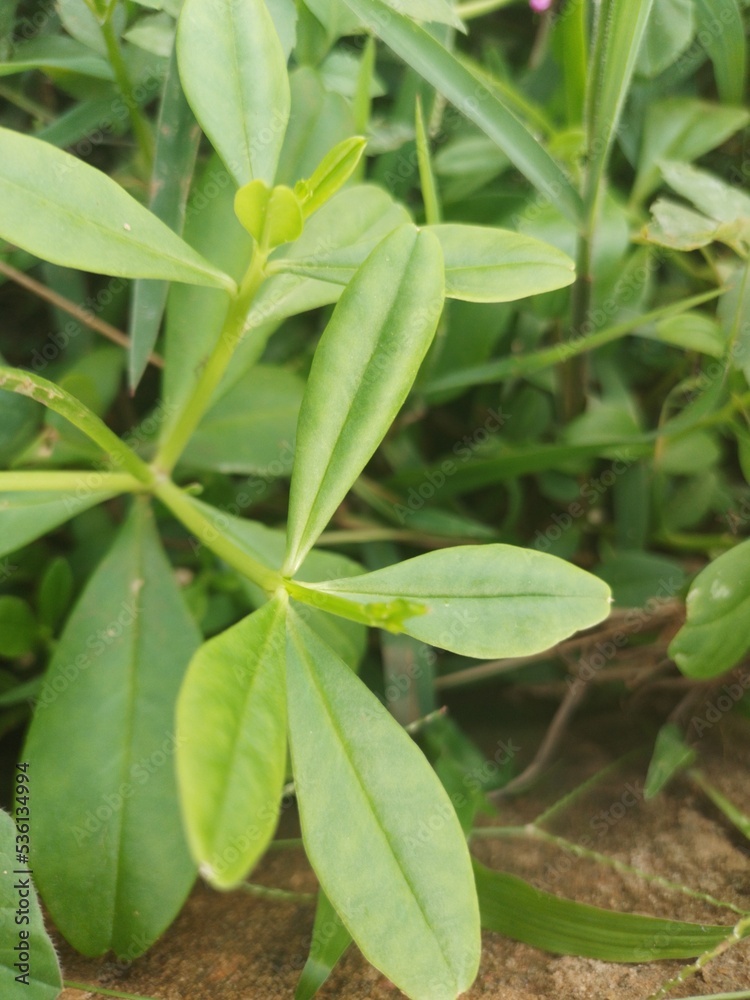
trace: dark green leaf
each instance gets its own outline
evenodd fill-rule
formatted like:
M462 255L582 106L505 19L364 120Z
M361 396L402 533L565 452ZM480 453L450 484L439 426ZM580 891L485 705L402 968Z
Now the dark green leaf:
M142 952L168 927L183 903L196 874L183 835L174 774L174 755L178 745L174 725L175 701L184 670L200 639L160 546L149 509L144 501L136 501L114 544L90 580L62 635L38 699L24 753L34 777L34 866L37 883L56 925L76 949L91 957L112 950L131 959Z
M575 955L612 962L643 962L672 958L691 958L715 946L732 934L732 927L694 924L608 910L562 898L537 889L514 875L490 870L475 860L474 865L483 927L533 946L559 954Z
M696 753L685 742L681 731L678 726L668 722L659 730L650 763L644 789L644 799L649 800L655 797L675 775L690 765L696 759Z
M691 585L687 598L687 621L669 645L669 654L686 676L704 679L717 676L732 668L744 655L750 646L750 540L746 540L720 556L699 573Z

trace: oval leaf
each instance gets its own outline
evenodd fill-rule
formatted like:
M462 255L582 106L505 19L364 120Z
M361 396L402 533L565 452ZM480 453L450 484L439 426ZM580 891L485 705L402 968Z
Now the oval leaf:
M687 597L687 621L669 645L669 654L684 675L703 679L717 676L732 668L744 655L750 647L750 539L721 555L700 572L693 582Z
M480 947L478 911L466 841L450 799L421 752L377 699L291 609L287 650L290 738L294 773L305 849L326 894L365 957L413 1000L452 1000L471 985L478 967Z
M298 587L315 594L311 602L325 609L327 596L333 596L332 613L344 614L338 597L361 604L390 602L399 599L418 602L426 608L426 613L405 620L403 630L421 641L467 656L482 658L525 656L547 649L578 630L588 628L608 617L611 591L604 582L564 560L537 551L501 544L478 546L465 546L435 551L353 579Z
M0 127L0 236L43 259L72 268L121 277L157 278L236 290L233 280L202 257L154 215L137 202L118 184L100 171L45 142Z
M183 835L174 770L174 707L184 671L200 640L156 535L151 512L143 501L136 502L114 545L91 578L63 633L41 690L25 748L34 782L34 870L37 884L55 924L77 950L92 957L111 949L131 959L147 949L175 918L196 876Z
M446 297L476 302L500 302L513 301L570 285L575 278L574 263L565 253L542 241L510 231L485 227L454 224L446 224L429 227L441 243L445 263Z
M379 444L405 400L434 335L443 305L443 266L440 246L434 235L407 225L398 228L377 246L345 290L316 351L300 413L295 464L292 478L286 568L292 575Z
M177 770L188 839L203 876L217 888L232 888L244 879L265 850L276 828L286 769L285 645L284 608L278 601L273 601L203 645L193 658L180 694L177 710L178 755Z
M256 178L273 185L290 111L290 91L284 52L272 18L263 0L185 0L178 25L177 48L183 88L198 120L240 188Z

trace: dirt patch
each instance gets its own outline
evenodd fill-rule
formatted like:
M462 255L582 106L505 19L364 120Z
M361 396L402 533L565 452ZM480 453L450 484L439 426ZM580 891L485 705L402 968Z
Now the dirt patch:
M552 814L544 824L545 830L607 854L623 863L750 911L750 847L688 779L677 780L656 801L644 802L642 794L647 752L612 765L624 753L651 741L660 716L645 717L641 709L583 715L565 739L558 759L535 789L502 807L501 825L526 824L604 767L614 765L605 775ZM313 904L260 899L241 892L219 894L199 883L177 921L149 953L125 968L107 958L89 962L59 942L65 978L166 1000L283 1000L291 998L308 949L314 914ZM482 968L467 999L524 1000L644 1000L687 963L670 961L643 965L625 965L549 954L491 933L485 933ZM521 838L475 841L473 851L487 865L517 874L556 894L607 907L690 921L733 924L736 914L618 870L575 856L557 846ZM701 768L737 806L750 813L750 725L740 717L727 717L701 740ZM488 753L501 737L522 742L521 762L529 757L544 726L548 705L542 708L537 726L516 731L519 715L505 697L503 711L486 698L485 719L476 721L476 701L456 699L453 706L458 717L473 711L473 732ZM400 994L352 948L320 993L321 1000L392 1000ZM675 998L750 988L750 939L723 954L668 995ZM316 883L300 849L271 853L252 877L258 884L312 892ZM286 816L281 835L294 836L294 816ZM63 1000L78 1000L86 994L66 989Z

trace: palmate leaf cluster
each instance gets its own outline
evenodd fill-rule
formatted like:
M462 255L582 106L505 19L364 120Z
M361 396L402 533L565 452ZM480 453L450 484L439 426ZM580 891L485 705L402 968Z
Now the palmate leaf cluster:
M304 848L321 886L316 922L337 932L316 935L297 996L311 996L351 941L407 996L429 1000L455 997L471 986L480 962L480 924L554 950L619 961L692 956L723 941L728 930L615 914L552 897L471 860L455 791L358 674L369 626L475 660L534 655L606 618L621 562L595 576L572 562L550 533L534 549L491 531L455 513L450 523L464 544L361 563L317 545L350 493L372 496L367 464L391 447L388 434L416 390L428 401L451 401L468 386L528 378L532 427L551 364L562 364L567 425L560 440L539 442L527 436L427 469L407 460L393 484L401 494L438 481L444 498L539 472L558 499L592 459L618 459L632 497L648 461L663 479L660 531L667 540L701 519L670 522L663 494L678 492L680 475L703 488L717 463L685 460L691 448L714 445L716 425L736 427L744 410L747 198L689 163L748 123L735 91L745 58L728 40L705 46L724 102L706 124L695 125L700 102L680 95L648 107L628 210L607 186L628 103L680 57L707 16L701 3L690 4L692 31L663 32L664 1L588 4L567 3L554 31L562 48L568 148L524 95L454 49L464 25L450 1L201 0L143 5L63 0L58 15L64 32L40 31L0 63L6 76L34 70L98 82L75 110L84 123L103 110L98 88L115 88L138 145L138 169L151 180L147 200L65 149L81 124L66 117L30 136L18 127L0 127L0 232L26 270L37 261L131 283L128 386L143 399L156 346L164 348L160 393L145 421L121 438L104 421L119 387L119 351L106 349L55 381L40 373L48 364L0 368L0 458L0 557L10 556L70 519L116 499L122 523L90 558L88 580L71 611L67 563L52 563L40 608L51 656L47 673L31 682L35 708L23 753L34 776L34 875L45 905L61 933L83 954L141 955L175 919L198 873L219 890L238 887L266 853L290 787L298 804ZM585 413L574 402L588 387L576 358L631 334L722 362L722 371L650 434L612 363L603 363ZM730 669L748 650L746 542L717 559L697 578L671 652L683 673L704 678ZM375 36L408 65L415 111L413 164L424 201L424 220L383 185L364 180L365 155L380 141L383 162L397 168L397 128L372 122ZM702 286L646 309L647 282L626 283L655 253L710 247L717 241L730 255L715 267L729 286L715 319L697 310L720 293ZM198 588L188 609L165 546L176 534L254 610L199 630ZM285 528L240 515L248 501L223 505L199 497L226 476L230 491L291 477ZM463 221L457 204L512 167L532 188L508 187L528 209L496 226ZM274 361L274 334L285 321L324 307L330 311L307 371ZM522 348L494 357L498 331L481 331L482 308L500 310L537 296L517 331ZM136 93L140 52L158 56L161 96L155 133ZM0 616L22 655L36 626L24 601L4 595ZM434 157L423 100L436 121L446 100L465 118ZM564 343L544 346L538 333L553 314L572 331ZM445 330L462 308L477 326L465 343ZM644 206L663 181L692 207L660 198L648 222ZM368 40L357 58L333 59L343 35ZM647 540L637 515L622 530L635 550ZM631 248L627 220L640 219L638 242ZM60 985L51 961L46 994Z

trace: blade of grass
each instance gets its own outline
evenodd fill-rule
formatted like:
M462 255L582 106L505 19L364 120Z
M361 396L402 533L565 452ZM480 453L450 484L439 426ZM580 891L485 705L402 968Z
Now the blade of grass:
M614 962L638 962L669 958L691 957L704 951L707 945L717 947L733 936L735 927L689 923L620 912L576 902L541 891L514 875L490 870L473 859L483 927L539 948L559 954L570 954Z
M742 14L737 0L694 0L698 17L698 36L713 65L718 92L722 102L730 104L742 104L745 91L746 70L746 43ZM714 29L718 24L719 30Z
M700 770L694 769L689 772L690 778L699 786L712 802L746 839L750 839L750 817L739 809L712 784Z
M345 0L348 6L400 57L490 137L503 151L522 174L573 221L578 221L583 213L580 197L559 165L523 124L483 82L423 28L394 11L380 0Z
M695 307L720 296L725 289L717 289L659 308L590 334L580 336L564 343L522 355L503 358L437 378L423 387L425 393L439 392L446 389L465 388L502 381L508 378L518 378L530 375L575 356L608 344L643 326L678 315Z

